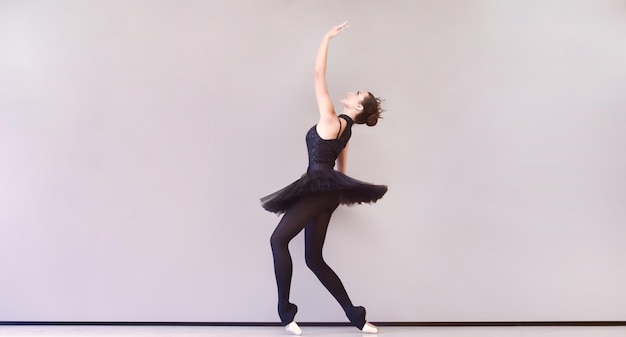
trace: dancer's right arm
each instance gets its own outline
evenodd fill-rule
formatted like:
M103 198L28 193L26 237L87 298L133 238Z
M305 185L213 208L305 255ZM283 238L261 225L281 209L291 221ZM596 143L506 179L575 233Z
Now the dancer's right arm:
M339 34L347 25L347 21L332 28L329 32L324 35L323 39L318 51L315 66L314 80L315 92L320 114L320 122L324 124L336 121L337 117L328 91L326 80L326 70L328 47L330 40L331 39Z

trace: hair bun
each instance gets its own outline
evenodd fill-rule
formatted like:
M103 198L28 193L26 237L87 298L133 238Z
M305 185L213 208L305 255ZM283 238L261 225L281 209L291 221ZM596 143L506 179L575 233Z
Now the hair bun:
M377 113L373 113L368 117L366 121L366 125L371 127L376 125L379 118L379 114Z

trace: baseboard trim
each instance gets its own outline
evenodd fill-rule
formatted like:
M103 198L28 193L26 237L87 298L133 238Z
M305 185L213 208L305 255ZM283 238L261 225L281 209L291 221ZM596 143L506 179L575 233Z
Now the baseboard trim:
M371 322L379 326L416 327L466 327L479 326L483 327L488 326L626 326L626 321L517 321L473 322L379 322ZM277 322L117 322L95 321L0 321L0 325L77 325L90 326L88 325L101 326L105 325L112 326L231 326L235 327L240 326L280 326L281 324ZM301 326L350 326L350 323L338 322L297 322Z

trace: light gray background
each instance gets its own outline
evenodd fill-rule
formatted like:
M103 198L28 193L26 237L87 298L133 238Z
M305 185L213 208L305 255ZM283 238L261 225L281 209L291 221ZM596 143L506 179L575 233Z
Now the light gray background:
M626 154L626 2L621 0L325 1L292 0L242 1L67 0L49 1L1 0L0 13L0 321L144 321L277 322L275 292L269 237L279 218L261 209L258 198L296 180L306 168L304 133L317 119L312 80L314 58L323 32L348 18L351 27L331 43L328 70L329 89L336 102L348 91L368 89L385 98L386 118L375 128L355 127L350 149L349 174L363 180L390 185L388 194L378 204L338 209L332 221L324 255L343 280L356 304L367 305L370 321L517 321L626 320ZM339 307L303 264L301 235L291 243L295 266L292 300L300 306L299 321L346 321Z

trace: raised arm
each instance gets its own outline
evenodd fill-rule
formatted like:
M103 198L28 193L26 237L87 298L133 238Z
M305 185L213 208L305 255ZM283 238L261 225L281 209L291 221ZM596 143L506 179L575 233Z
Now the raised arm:
M329 41L347 27L347 21L332 28L329 32L325 34L320 45L317 56L315 66L314 80L315 92L320 114L320 121L326 122L337 119L336 115L328 90L326 82L326 71L327 57Z

